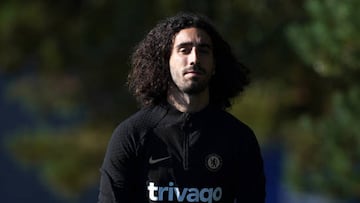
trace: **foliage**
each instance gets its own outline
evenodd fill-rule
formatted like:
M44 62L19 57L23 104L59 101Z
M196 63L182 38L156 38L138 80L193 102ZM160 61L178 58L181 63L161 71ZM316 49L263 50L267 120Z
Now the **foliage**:
M309 16L309 22L302 24L301 23L290 26L288 32L289 38L295 49L302 59L316 70L320 75L329 76L343 76L349 73L358 73L360 66L359 54L360 52L360 40L359 35L360 21L358 17L358 10L360 7L360 2L355 0L340 1L332 0L327 0L323 1L317 0L312 1L306 1L305 8Z
M284 34L290 49L277 50L276 54L293 49L303 62L299 61L294 63L284 60L280 65L287 68L277 72L275 67L273 73L262 73L266 76L256 75L257 82L247 90L245 97L238 100L231 112L254 127L256 133L261 139L262 143L270 143L281 140L285 142L287 159L285 165L287 183L303 191L322 193L341 199L359 198L359 184L360 180L358 175L360 159L359 147L360 139L358 123L359 119L359 85L358 81L359 71L359 20L356 16L360 6L358 1L323 1L309 0L304 3L304 15L300 15L281 29ZM267 65L273 64L266 60Z
M93 185L98 183L99 170L111 131L103 126L82 126L72 129L65 128L61 129L55 129L43 126L35 131L22 129L24 130L18 132L12 140L8 141L8 146L16 159L21 160L24 168L31 166L38 167L39 175L52 190L65 196L71 198L75 198L80 194L88 189Z
M342 1L327 0L323 1L317 0L307 0L304 6L309 18L302 22L297 22L288 27L288 35L290 43L295 48L296 52L320 77L323 82L328 84L327 99L323 101L323 107L319 114L311 115L304 113L295 120L295 124L286 123L283 128L289 136L288 142L289 147L288 176L292 183L303 189L325 193L346 199L350 197L359 198L360 179L358 175L360 159L360 136L358 122L360 117L359 110L360 98L359 83L357 79L360 73L359 59L360 43L360 23L357 12L360 8L359 1L354 0Z
M360 98L360 91L359 87L354 87L347 92L336 92L331 100L331 105L327 113L318 118L314 118L308 115L303 115L299 120L292 124L286 125L286 134L291 136L288 140L290 146L288 157L288 172L287 176L295 185L303 190L315 191L329 194L331 196L340 197L344 199L351 197L359 198L360 186L360 177L358 172L360 161L360 127L358 124L360 117L360 110L359 106Z
M8 100L18 103L28 110L34 118L34 129L22 130L22 125L14 136L10 149L18 160L39 169L41 176L59 193L67 196L76 197L87 188L96 185L99 179L99 169L104 153L104 143L108 141L111 131L107 130L114 127L122 119L132 112L136 106L127 93L124 83L128 67L127 62L129 50L135 41L143 34L142 30L149 19L142 16L149 16L146 3L141 4L137 1L128 1L125 8L122 1L63 1L59 2L33 1L22 2L9 0L1 2L0 10L0 74L7 75L10 79L7 90ZM84 138L99 148L83 147ZM59 132L58 128L65 128L69 133Z
M0 7L0 73L12 79L7 88L7 99L21 104L34 116L36 123L33 129L19 130L8 143L10 151L24 165L38 168L40 176L56 191L70 197L75 197L88 188L97 184L99 177L98 172L111 131L116 124L135 111L136 105L124 86L128 69L128 59L133 47L158 20L182 10L199 11L211 17L219 30L231 44L233 49L243 63L251 69L253 82L242 97L235 100L231 112L253 128L263 145L275 142L284 142L288 147L286 153L289 159L286 163L288 181L300 189L328 193L338 197L355 196L359 194L359 176L347 180L344 176L359 168L359 133L356 123L359 119L359 67L360 30L357 15L360 5L358 0L312 0L290 1L285 0L223 1L219 0L181 1L154 0L150 1L135 0L113 1L56 1L34 0L26 2L3 0ZM54 125L53 120L69 121L59 126Z

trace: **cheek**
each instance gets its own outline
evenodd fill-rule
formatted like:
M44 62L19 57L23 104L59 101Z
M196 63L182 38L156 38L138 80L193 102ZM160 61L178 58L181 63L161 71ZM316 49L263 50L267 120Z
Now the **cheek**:
M172 79L174 79L175 75L175 74L173 67L172 69L170 65L170 74Z
M173 81L176 81L179 76L179 71L177 71L177 68L173 66L172 67L170 63L170 74Z
M178 82L181 81L181 74L179 70L174 69L171 74L173 80Z
M216 65L214 60L209 60L206 65L207 68L210 73L211 71L211 73L215 71L215 67Z
M169 61L169 65L171 77L174 79L181 77L182 73L181 74L182 68L183 66L184 68L183 62L184 61L179 58L175 58L171 57Z

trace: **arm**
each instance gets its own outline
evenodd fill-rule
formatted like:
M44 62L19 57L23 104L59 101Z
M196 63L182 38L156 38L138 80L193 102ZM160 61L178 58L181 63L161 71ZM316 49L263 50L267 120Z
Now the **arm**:
M239 181L242 182L239 191L236 203L264 203L266 194L265 187L265 181L266 183L264 171L263 161L259 145L253 132L251 130L251 133L247 140L245 148L245 161L242 167L245 167L243 171L244 171Z
M136 145L134 141L133 136L131 136L132 132L128 130L129 127L124 124L120 124L116 129L113 134L109 143L107 149L102 166L100 170L101 174L100 185L99 190L98 203L114 203L120 202L122 203L131 202L131 197L132 191L130 186L133 174L131 173L133 172L134 160L136 152Z

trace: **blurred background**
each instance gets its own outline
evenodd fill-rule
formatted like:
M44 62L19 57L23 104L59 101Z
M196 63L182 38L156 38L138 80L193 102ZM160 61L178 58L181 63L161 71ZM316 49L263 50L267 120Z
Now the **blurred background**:
M32 202L75 203L96 202L99 182L99 170L110 135L117 124L137 110L137 105L125 86L126 76L129 70L129 57L134 47L159 20L181 11L201 12L211 18L220 32L231 45L233 50L242 62L251 69L252 82L243 95L235 100L230 112L253 128L260 142L264 158L267 181L267 203L351 203L360 202L360 15L360 1L356 0L227 0L70 0L54 1L40 0L2 0L0 4L0 194L2 203Z

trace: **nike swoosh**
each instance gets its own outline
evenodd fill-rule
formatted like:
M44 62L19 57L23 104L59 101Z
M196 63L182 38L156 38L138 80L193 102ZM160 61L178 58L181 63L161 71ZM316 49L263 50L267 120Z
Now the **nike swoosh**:
M149 159L149 164L155 164L166 160L171 158L171 156L169 156L157 159L153 159L152 155Z

